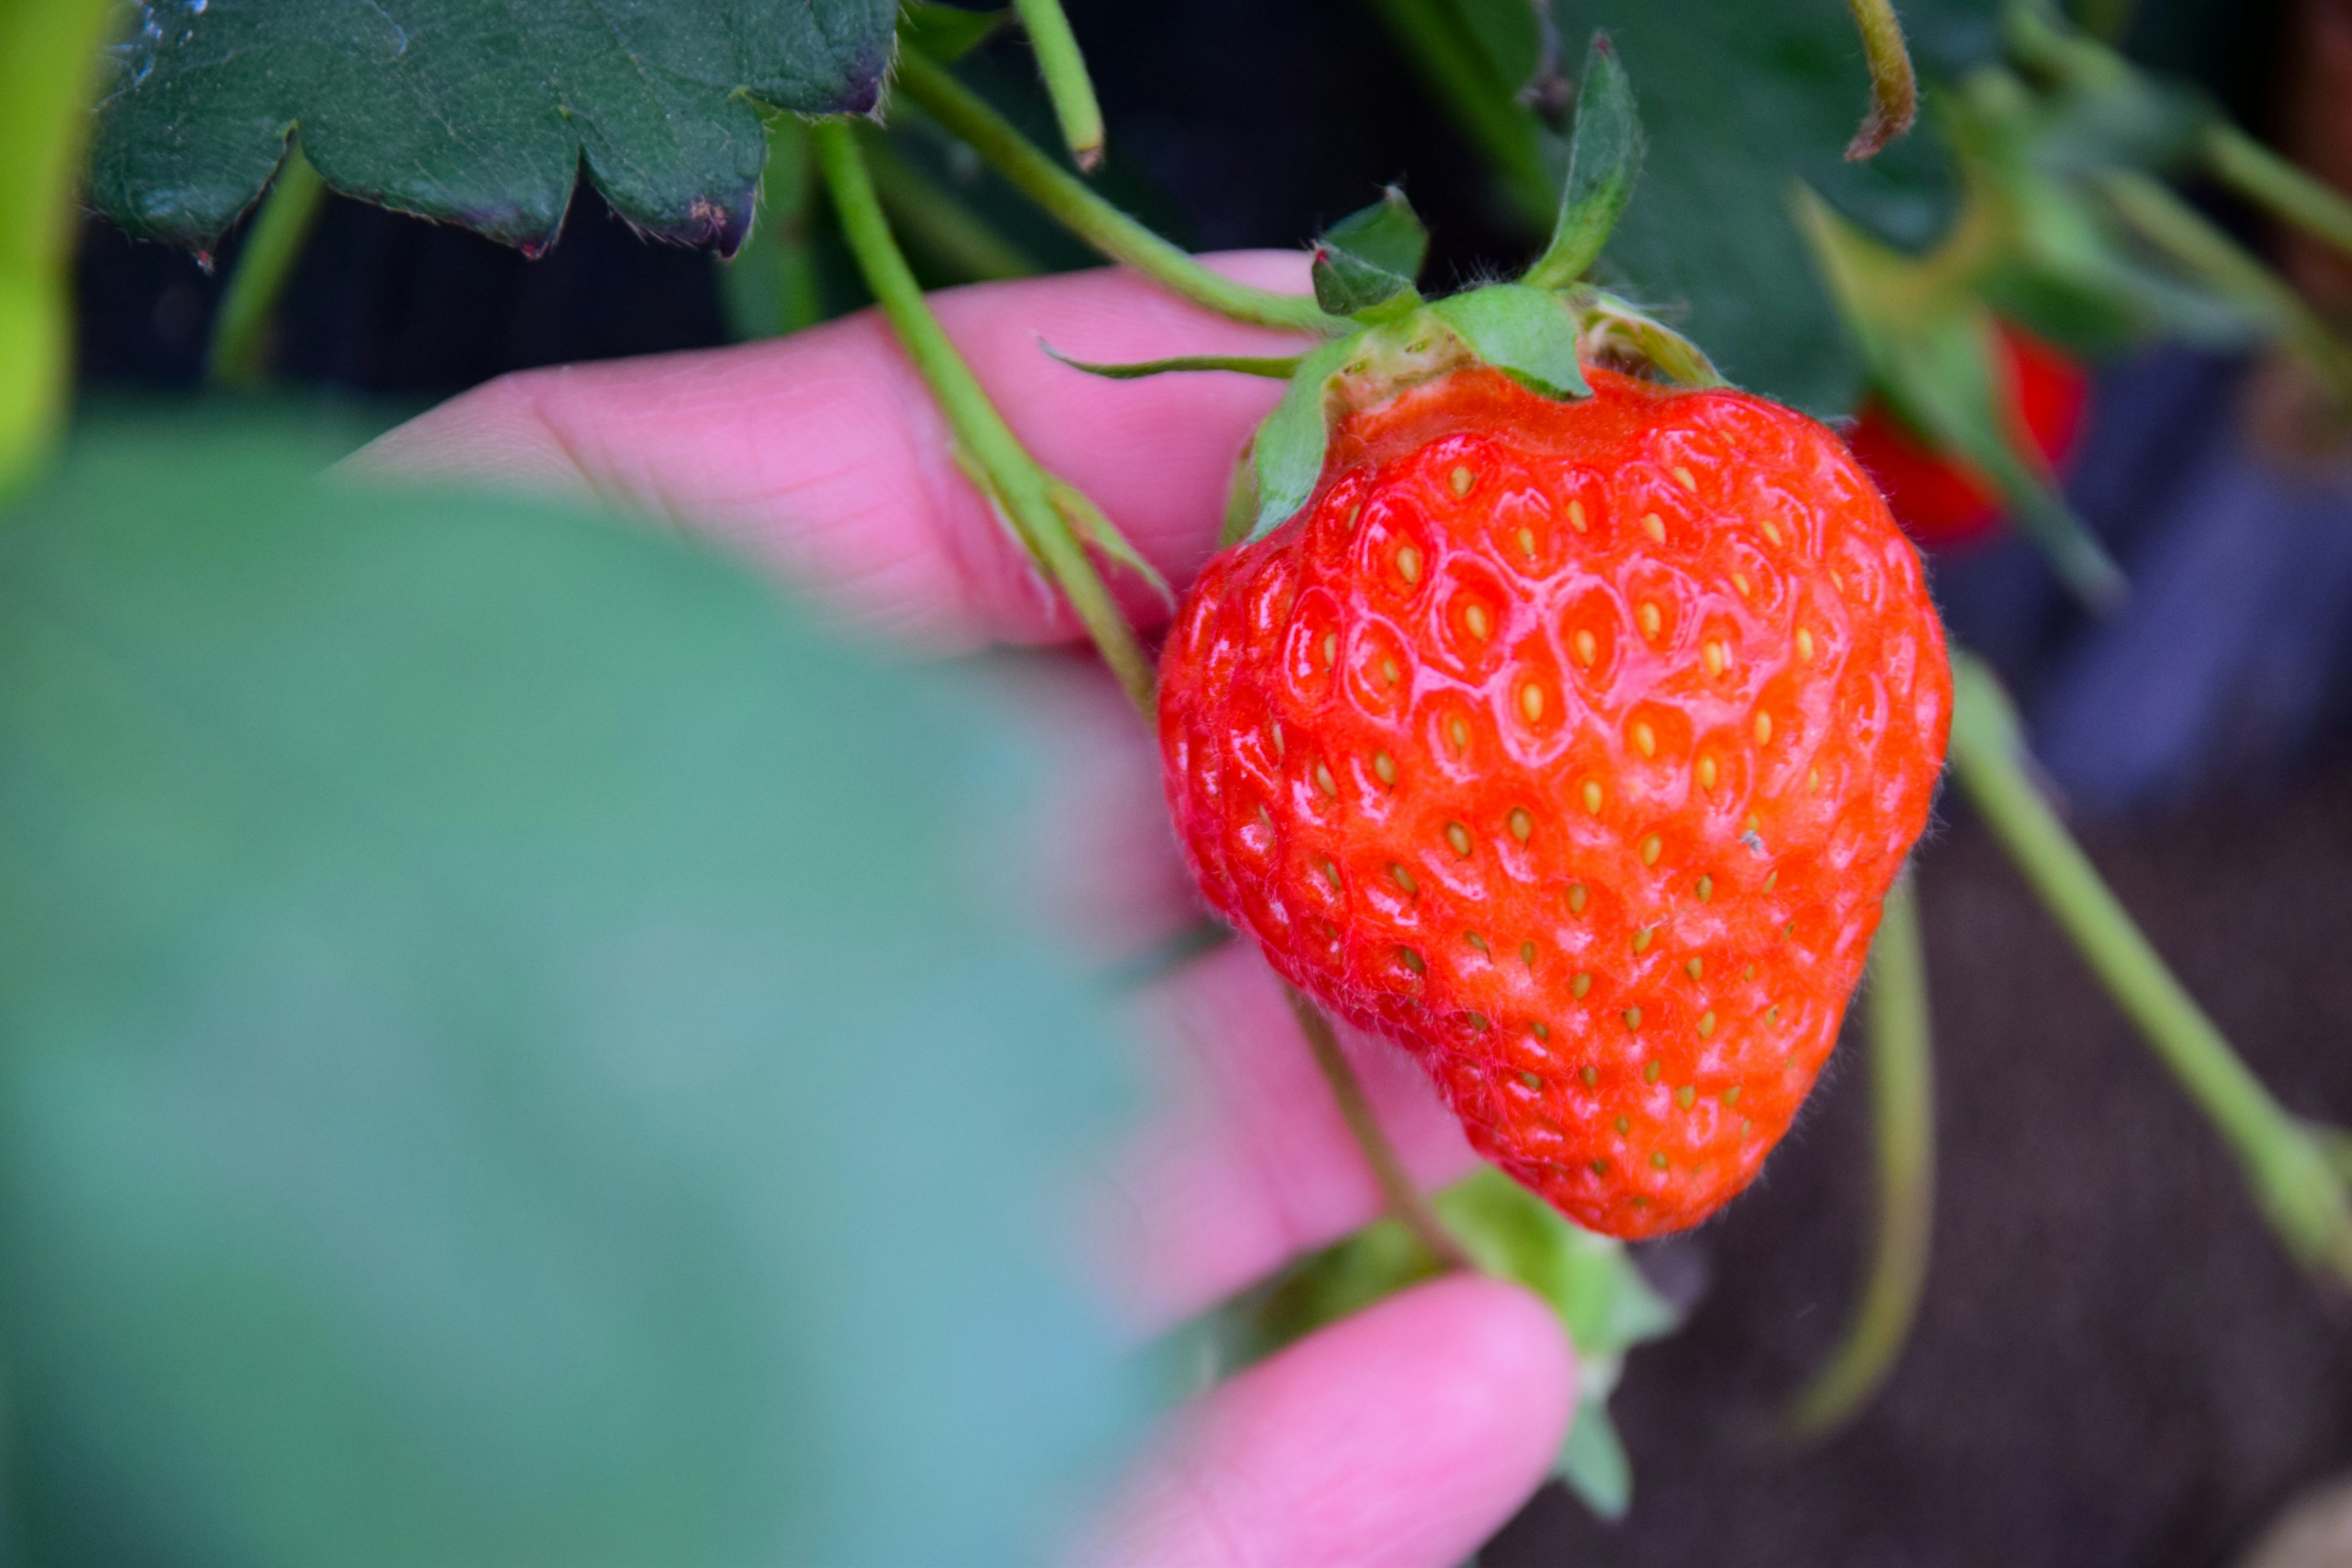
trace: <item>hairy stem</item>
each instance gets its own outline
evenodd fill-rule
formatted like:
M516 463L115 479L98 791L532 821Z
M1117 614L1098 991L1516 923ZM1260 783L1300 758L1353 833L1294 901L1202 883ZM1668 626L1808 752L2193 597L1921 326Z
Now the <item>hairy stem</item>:
M2352 1282L2352 1200L2317 1138L2281 1107L2165 965L2029 777L2015 715L1992 675L1966 654L1954 658L1955 704L1949 754L1956 775L1994 834L2112 996L2237 1155L2260 1206L2291 1250L2305 1263Z
M934 61L911 49L901 51L895 85L943 127L967 143L1049 215L1102 254L1136 268L1175 293L1232 319L1262 325L1336 334L1352 329L1352 323L1326 315L1311 299L1253 288L1223 277L1102 198L1043 152Z
M297 143L289 151L247 233L215 319L206 367L207 380L215 386L247 390L259 384L265 374L268 330L283 290L323 206L327 188Z
M1147 719L1154 710L1154 667L1112 599L1056 495L1057 482L1031 458L996 409L930 310L888 226L852 128L838 120L818 122L812 136L850 249L902 345L948 417L961 459L1039 566L1056 583L1122 688Z
M1074 33L1058 0L1014 0L1015 7L1029 38L1066 143L1080 170L1091 171L1100 163L1106 135L1098 103Z
M1291 1005L1352 1137L1363 1153L1388 1211L1445 1269L1476 1271L1476 1265L1417 1187L1376 1117L1359 1079L1339 1046L1331 1023L1313 1002L1297 990L1286 987Z
M1910 1332L1922 1295L1933 1225L1935 1142L1931 1034L1924 948L1914 884L1907 871L1889 892L1871 953L1865 1001L1876 1177L1877 1207L1874 1252L1859 1303L1838 1345L1793 1402L1789 1423L1801 1435L1818 1436L1843 1425L1869 1401L1892 1370Z
M1843 155L1849 161L1866 160L1911 129L1917 113L1917 83L1900 25L1890 0L1849 0L1849 6L1861 36L1872 81L1872 107Z

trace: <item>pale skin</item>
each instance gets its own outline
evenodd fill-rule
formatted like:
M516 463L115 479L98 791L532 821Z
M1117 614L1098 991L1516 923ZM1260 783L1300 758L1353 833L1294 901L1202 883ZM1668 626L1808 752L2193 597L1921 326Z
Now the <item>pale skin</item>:
M352 461L371 473L493 483L594 500L727 542L859 634L934 657L1074 639L1076 622L1044 595L1011 538L955 466L946 424L882 323L868 312L778 342L520 374L478 388L385 435ZM1573 1357L1549 1310L1516 1286L1454 1276L1395 1297L1226 1382L1181 1410L1087 1531L1086 1562L1143 1568L1453 1568L1505 1521L1540 1481L1564 1435L1574 1394ZM1375 1216L1380 1200L1271 973L1252 951L1234 943L1161 979L1138 1003L1166 1079L1160 1111L1118 1161L1096 1210L1097 1274L1139 1336L1161 1330ZM1088 361L1292 351L1281 335L1222 321L1117 271L951 290L934 300L947 329L1014 429L1045 467L1082 487L1172 583L1184 583L1213 548L1234 456L1276 396L1276 384L1233 375L1185 375L1110 384L1053 362L1037 341ZM1199 918L1169 834L1150 735L1104 679L1075 707L1086 847L1071 859L1069 895L1094 938L1137 952ZM1418 1070L1379 1041L1346 1040L1382 1121L1423 1186L1466 1174L1475 1159ZM1220 268L1265 288L1300 289L1300 258L1259 254L1219 258ZM1120 595L1140 624L1165 618L1153 598L1129 584Z

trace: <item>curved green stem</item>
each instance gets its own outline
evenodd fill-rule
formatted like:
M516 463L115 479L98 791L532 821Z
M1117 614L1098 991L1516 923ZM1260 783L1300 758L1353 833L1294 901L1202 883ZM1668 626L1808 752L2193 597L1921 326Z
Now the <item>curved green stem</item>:
M1926 1276L1933 1223L1935 1143L1931 1034L1924 948L1913 879L1907 871L1889 892L1872 953L1865 997L1878 1203L1873 1258L1859 1302L1839 1344L1792 1403L1788 1419L1798 1433L1816 1436L1843 1424L1874 1394L1895 1365L1915 1320Z
M1872 81L1872 107L1843 154L1848 161L1865 161L1912 127L1917 111L1917 83L1899 21L1889 0L1847 0L1862 38Z
M1251 323L1336 335L1355 330L1352 322L1326 315L1310 299L1252 288L1223 277L1103 199L1045 153L935 62L912 49L900 52L896 86L951 133L958 136L1057 221L1109 258L1129 265L1179 295L1231 318Z
M1059 0L1014 0L1015 7L1029 38L1066 143L1080 171L1091 171L1100 163L1106 134L1098 103L1081 53Z
M1410 68L1413 69L1458 132L1491 163L1516 214L1529 232L1539 234L1550 227L1559 195L1542 160L1536 114L1514 98L1510 85L1501 80L1457 21L1437 0L1370 0Z
M1154 668L1107 589L1080 540L1066 485L1048 475L1026 451L995 408L933 314L889 229L852 129L843 120L818 121L812 135L849 248L906 352L940 404L954 434L959 458L1036 563L1060 588L1115 676L1147 720L1154 711Z
M2028 776L2016 716L1991 674L1968 655L1955 655L1950 759L1957 776L1994 834L2121 1008L2132 1019L2184 1089L2232 1148L2269 1222L2300 1260L2352 1282L2352 1202L2319 1140L2279 1105L2172 973L2111 892Z
M2352 200L2284 158L2234 125L2218 119L2206 129L2202 148L2209 169L2223 184L2275 216L2352 257Z
M289 148L245 239L215 319L206 367L207 381L216 386L247 391L259 384L267 372L267 333L279 298L324 204L327 187L297 143Z
M1419 1190L1379 1121L1359 1080L1339 1046L1330 1022L1313 1002L1293 988L1285 987L1294 1011L1352 1137L1366 1159L1389 1214L1446 1270L1476 1271L1477 1264L1437 1215L1428 1197Z

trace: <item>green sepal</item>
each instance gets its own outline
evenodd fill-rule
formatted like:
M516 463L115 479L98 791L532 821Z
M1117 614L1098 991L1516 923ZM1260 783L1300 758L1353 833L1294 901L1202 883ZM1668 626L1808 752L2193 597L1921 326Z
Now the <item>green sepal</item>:
M1421 302L1415 285L1427 252L1428 233L1399 188L1390 185L1380 201L1342 219L1317 239L1312 268L1313 285L1318 306L1332 315L1386 320L1400 315Z
M1605 1408L1630 1348L1677 1328L1681 1315L1643 1279L1622 1243L1580 1227L1491 1166L1433 1195L1432 1203L1446 1226L1485 1272L1521 1284L1550 1306L1578 1353L1578 1411L1553 1470L1605 1519L1621 1516L1631 1497L1631 1472ZM1401 1226L1384 1219L1303 1260L1251 1300L1231 1353L1244 1361L1262 1356L1438 1273L1438 1265Z
M1573 1491L1599 1518L1612 1523L1622 1520L1630 1508L1633 1477L1630 1458L1616 1430L1604 1398L1587 1396L1580 1401L1572 1425L1551 1468L1551 1475Z
M1329 436L1325 397L1332 378L1347 365L1362 346L1360 334L1322 345L1307 354L1280 402L1258 428L1245 467L1252 471L1255 491L1255 516L1246 537L1260 538L1300 510L1308 500L1320 476Z
M1046 354L1069 367L1109 379L1130 380L1168 373L1223 371L1276 379L1288 379L1298 371L1306 356L1184 355L1147 362L1110 363L1081 361L1066 355L1041 339L1040 346Z
M1596 261L1629 202L1643 160L1644 141L1631 83L1606 34L1596 31L1589 44L1571 138L1569 167L1554 231L1546 249L1523 279L1532 287L1558 289L1574 282Z
M1429 308L1480 357L1538 394L1557 399L1576 399L1592 395L1577 359L1578 327L1559 295L1515 283L1479 288L1439 300Z
M1010 20L1010 10L974 11L929 0L906 0L899 16L897 33L902 45L920 50L926 57L944 64L955 62L991 37Z

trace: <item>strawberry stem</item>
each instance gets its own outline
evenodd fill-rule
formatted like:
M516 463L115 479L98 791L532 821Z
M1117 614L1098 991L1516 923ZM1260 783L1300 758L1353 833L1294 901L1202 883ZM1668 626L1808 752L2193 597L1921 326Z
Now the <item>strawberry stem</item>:
M2124 1012L2133 1020L2189 1095L2232 1147L2269 1222L2301 1261L2352 1282L2352 1196L2314 1130L2284 1110L2178 981L2103 880L2029 776L2018 721L1996 678L1971 657L1958 653L1953 659L1955 695L1949 756L1957 776L1999 840Z
M1108 591L1058 495L1069 488L1045 472L1020 444L932 313L888 226L853 130L845 120L817 121L811 133L850 249L907 353L945 412L965 468L1042 570L1058 585L1122 688L1147 719L1155 711L1154 667Z
M1900 25L1890 0L1849 0L1849 5L1861 36L1872 79L1873 105L1843 155L1849 161L1866 161L1912 128L1917 110L1917 83Z
M1226 279L1108 203L1023 136L1013 126L961 85L948 70L914 49L900 51L895 85L949 132L962 140L1054 218L1108 258L1134 268L1178 295L1239 321L1334 335L1354 330L1354 323L1328 316L1310 299L1260 289Z
M1354 1141L1365 1157L1388 1212L1444 1269L1475 1272L1478 1267L1418 1188L1378 1121L1360 1081L1339 1046L1331 1023L1311 1000L1293 988L1286 987L1291 1005Z
M216 315L207 354L206 378L214 386L244 390L256 386L264 376L268 330L278 299L323 205L327 188L297 143L290 144L241 247Z
M1015 7L1030 42L1066 143L1080 171L1090 172L1101 163L1106 132L1096 94L1072 29L1058 0L1014 0Z
M1889 891L1871 955L1865 998L1876 1173L1877 1207L1874 1254L1857 1308L1837 1346L1790 1406L1789 1425L1802 1436L1820 1436L1843 1425L1869 1401L1891 1372L1908 1337L1923 1291L1933 1225L1935 1143L1932 1042L1924 947L1913 878L1907 870Z

